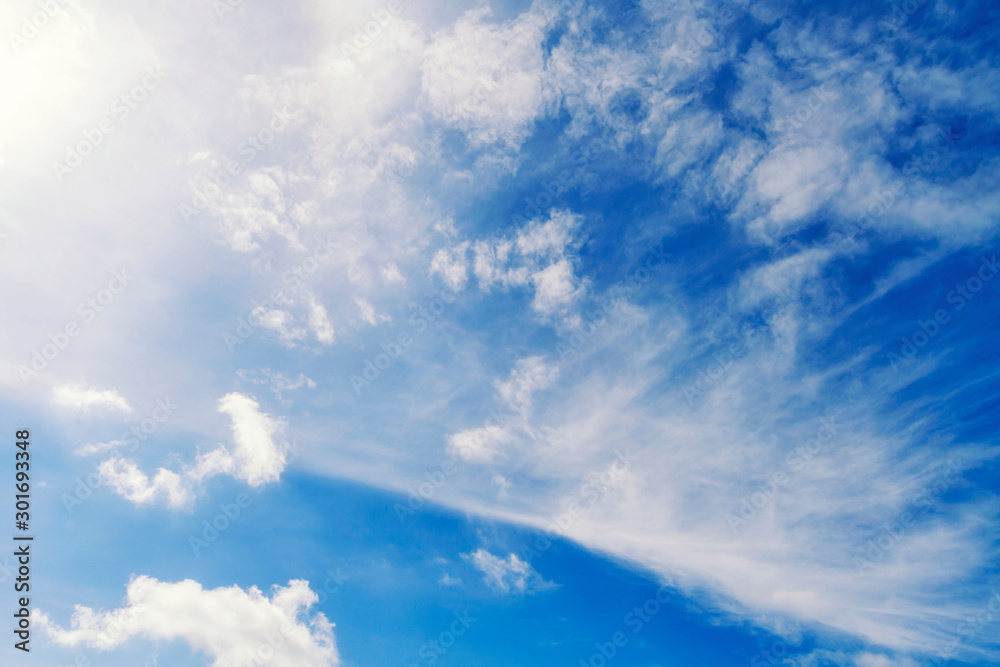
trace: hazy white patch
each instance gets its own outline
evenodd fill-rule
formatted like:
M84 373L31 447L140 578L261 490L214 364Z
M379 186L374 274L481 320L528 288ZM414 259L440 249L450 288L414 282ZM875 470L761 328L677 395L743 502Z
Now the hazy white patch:
M446 571L438 581L441 586L450 587L459 586L463 583L460 579L450 576Z
M281 342L289 347L294 347L297 341L304 340L307 336L306 330L296 325L295 318L287 311L262 305L255 308L251 313L251 317L261 326L276 332Z
M124 398L114 389L102 390L95 388L89 388L83 383L57 386L54 390L54 399L57 405L83 411L104 408L109 408L131 414L132 409Z
M361 320L367 324L375 326L383 322L391 321L391 316L380 314L376 312L374 307L367 299L360 297L355 297L354 301L360 312Z
M554 584L545 580L527 563L511 552L505 559L494 555L483 549L479 549L473 552L462 556L484 574L484 580L491 589L504 594L513 593L521 594L553 588Z
M391 262L381 267L381 274L386 285L406 285L406 279L400 272L395 262Z
M329 345L333 343L335 334L333 326L326 309L314 296L310 294L309 299L309 326L319 342Z

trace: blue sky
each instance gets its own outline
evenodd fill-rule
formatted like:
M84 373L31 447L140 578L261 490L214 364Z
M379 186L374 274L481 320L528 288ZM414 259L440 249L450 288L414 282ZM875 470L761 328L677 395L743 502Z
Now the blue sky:
M33 652L9 659L36 665L444 665L848 665L985 665L1000 662L1000 581L997 569L998 248L997 9L987 3L574 2L462 3L141 3L16 0L0 9L6 42L0 72L8 103L0 112L0 268L6 280L0 348L3 424L33 432ZM4 605L15 605L4 562Z

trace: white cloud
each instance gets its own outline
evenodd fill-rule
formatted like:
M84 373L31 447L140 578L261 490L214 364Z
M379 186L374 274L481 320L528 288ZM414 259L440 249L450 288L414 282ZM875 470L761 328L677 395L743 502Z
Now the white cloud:
M406 285L406 278L401 274L395 262L390 262L382 267L381 272L385 284L390 285L398 284L401 285Z
M287 462L289 448L287 443L276 441L287 424L281 419L275 418L261 411L258 402L246 395L234 392L223 397L219 402L219 412L231 417L234 445L232 451L221 445L208 453L198 455L193 465L178 473L160 467L152 481L134 462L119 458L108 459L98 467L106 483L120 495L137 504L150 504L164 497L170 507L188 509L194 501L198 485L208 478L225 474L245 482L253 488L278 480Z
M251 316L256 323L265 328L275 331L279 336L280 341L287 346L294 347L295 341L304 340L307 336L306 330L296 325L295 318L287 311L262 305L257 307L251 312Z
M468 243L463 243L454 247L439 249L432 258L430 266L430 275L438 274L453 290L462 290L466 284L468 271L467 253Z
M284 393L307 387L314 390L317 385L315 381L301 373L295 378L290 377L282 373L273 371L269 367L261 370L254 372L243 369L237 370L237 375L241 381L256 385L268 385L272 391L279 399L283 398Z
M280 166L258 168L229 188L214 206L221 218L220 225L232 248L238 251L247 252L258 249L261 241L273 233L283 238L291 247L301 249L302 245L297 229L311 220L314 206L311 202L297 202L287 191L294 189L301 177L297 174L288 172Z
M473 255L473 272L481 289L488 290L496 286L506 289L530 287L534 290L533 309L545 322L562 316L565 323L577 322L572 308L586 293L585 282L578 277L575 270L576 253L581 241L576 235L581 223L580 217L563 210L553 210L546 217L530 221L517 231L512 238L504 238L466 242L438 250L432 259L430 273L439 275L454 289L463 288L467 279L468 265L467 255L470 247Z
M75 450L75 453L80 456L87 456L121 447L125 444L124 441L115 440L103 443L92 443L81 446Z
M448 587L452 587L461 585L461 580L450 576L446 571L441 578L437 581L440 585Z
M544 315L551 315L566 308L578 299L583 290L578 283L572 267L568 260L561 259L532 275L535 291L535 296L532 307L538 312Z
M540 356L533 356L518 360L508 379L504 381L499 380L494 383L499 399L522 417L530 417L532 410L532 397L536 392L548 388L558 375L558 369L545 363L544 358Z
M493 486L497 487L497 499L503 501L507 499L512 483L504 476L500 474L494 474L492 480Z
M511 435L507 429L494 425L490 425L460 432L448 437L448 450L450 454L466 461L481 463L487 463L492 461L501 453L501 446L511 441Z
M138 505L151 504L163 497L171 508L189 508L195 497L181 476L170 470L160 468L152 480L139 470L138 466L133 462L118 458L103 461L98 467L98 471L107 485L124 498Z
M307 618L302 618L319 599L304 580L291 580L287 587L274 586L270 599L254 586L244 590L237 586L206 590L197 581L163 582L149 576L138 576L129 581L124 606L103 613L81 605L76 607L68 631L55 625L46 613L38 611L37 623L56 644L72 648L84 647L108 652L135 638L155 642L180 640L209 658L213 667L239 667L253 657L276 667L330 667L340 664L332 625L320 611Z
M232 456L235 470L233 475L254 487L277 480L285 467L287 447L274 441L285 425L282 420L278 420L265 413L261 412L259 404L249 396L233 392L223 397L219 404L219 411L229 416L232 420L233 437L235 446Z
M516 148L528 136L530 128L536 119L553 111L557 97L544 70L542 44L553 16L535 8L504 24L487 23L492 11L487 7L467 11L451 29L438 34L426 49L423 67L423 94L433 112L445 121L465 132L474 145L498 144Z
M483 464L492 462L499 457L506 457L505 446L516 442L518 435L532 436L527 420L531 415L533 394L548 387L557 375L557 369L546 365L541 357L536 356L519 360L506 381L498 381L494 383L500 408L497 417L490 416L487 424L481 427L462 431L448 437L447 448L449 453L465 461ZM500 491L506 494L506 487ZM514 413L507 415L508 409Z
M115 390L101 390L94 388L89 388L83 383L60 385L54 389L54 400L59 405L78 410L88 410L105 407L128 413L132 413L132 409L124 398Z
M329 345L334 342L335 331L326 309L312 294L309 298L309 325L318 340L322 343Z
M545 580L527 563L511 552L507 558L496 556L483 549L479 549L473 552L462 556L484 574L484 580L491 589L503 593L517 593L521 594L550 589L555 585Z
M362 321L370 325L375 326L383 322L391 321L391 316L380 314L376 312L374 307L367 299L360 297L355 297L354 301L360 311Z

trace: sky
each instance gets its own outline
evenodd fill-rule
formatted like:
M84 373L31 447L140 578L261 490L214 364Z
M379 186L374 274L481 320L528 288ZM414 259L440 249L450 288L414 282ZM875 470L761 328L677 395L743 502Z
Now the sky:
M321 2L9 0L0 5L0 280L0 417L8 443L0 474L15 480L18 430L30 431L30 653L8 633L3 665L284 667L451 666L944 666L1000 664L998 251L1000 67L996 4L939 0L859 3L723 2ZM0 558L3 614L19 609L13 545Z

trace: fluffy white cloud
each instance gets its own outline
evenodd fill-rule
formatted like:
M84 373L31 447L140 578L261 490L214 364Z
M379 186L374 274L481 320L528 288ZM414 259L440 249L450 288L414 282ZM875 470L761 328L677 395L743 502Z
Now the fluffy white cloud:
M103 613L81 605L76 607L68 630L55 625L45 612L37 612L37 623L56 644L73 648L84 647L108 652L130 640L161 641L182 641L209 658L213 667L238 667L254 660L278 667L330 667L340 664L332 624L319 611L307 619L302 618L319 599L304 580L291 580L287 587L275 586L269 598L254 586L244 590L237 586L205 590L198 581L162 582L149 576L138 576L129 581L124 606Z
M257 401L246 395L234 392L223 397L219 402L219 412L228 415L232 421L233 443L232 451L221 445L210 452L198 455L193 465L185 467L180 474L161 467L152 480L138 468L136 463L120 458L109 459L100 464L99 470L105 482L120 495L137 504L151 504L164 497L169 507L189 509L196 496L198 485L208 478L225 474L245 482L253 488L278 480L287 463L289 448L287 443L278 440L286 425L285 421L262 412Z
M98 471L105 483L121 496L135 504L151 504L163 497L172 508L188 508L194 500L193 494L183 477L172 471L160 467L152 480L140 470L135 463L121 458L113 458L102 462L98 467Z
M223 397L219 403L219 411L229 416L232 421L232 428L235 447L231 456L233 476L255 487L278 479L285 466L287 456L287 445L276 442L277 437L285 426L285 422L262 412L259 405L253 398L234 392Z

